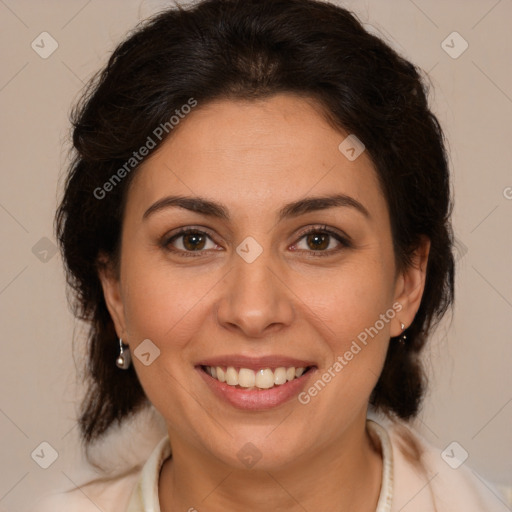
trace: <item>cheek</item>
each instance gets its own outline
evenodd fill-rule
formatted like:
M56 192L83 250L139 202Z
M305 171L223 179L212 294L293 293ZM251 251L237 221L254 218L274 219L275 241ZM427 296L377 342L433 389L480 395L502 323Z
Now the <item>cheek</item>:
M323 292L319 286L308 297L308 305L313 313L310 317L320 335L324 351L329 355L316 377L298 398L300 403L304 405L304 415L329 418L324 427L324 436L336 436L339 431L367 407L368 400L381 372L387 351L391 321L397 313L393 307L392 283L386 261L378 261L371 252L334 272L326 279L316 280L323 285Z
M324 331L332 349L343 350L346 344L377 322L381 314L385 314L392 307L393 299L393 284L385 261L377 261L373 258L368 257L356 259L327 274L324 270L323 276L315 280L316 286L304 291L303 296L307 296L308 306L319 321L325 325ZM389 330L389 322L385 322L383 327L379 321L378 326L385 338Z
M190 379L190 365L189 346L193 349L193 343L202 324L200 316L205 314L206 295L215 282L211 275L202 275L192 270L171 269L169 265L154 261L148 264L151 259L148 254L140 255L132 253L125 263L124 283L126 323L129 337L130 347L134 352L142 341L148 339L157 347L158 356L147 366L136 357L132 358L139 381L152 404L165 416L169 423L177 424L186 416L185 412L196 406L195 401L191 401L189 392L184 392L183 383Z
M397 313L393 307L393 289L388 262L384 259L378 261L369 254L367 258L361 258L355 263L348 265L325 281L324 293L315 292L311 299L311 308L318 319L317 325L330 356L324 367L319 373L318 378L323 376L331 382L322 393L323 398L315 404L319 411L333 403L343 404L343 414L340 411L340 422L343 415L355 411L366 404L382 370L388 347L390 325ZM318 391L312 389L313 395ZM324 389L319 384L318 389Z
M171 337L179 341L180 336L175 336L196 315L200 308L201 300L213 286L215 282L210 275L197 269L172 268L170 264L159 261L142 252L138 255L134 253L126 260L124 277L125 287L125 309L128 331L135 341L140 338L154 338L157 344Z

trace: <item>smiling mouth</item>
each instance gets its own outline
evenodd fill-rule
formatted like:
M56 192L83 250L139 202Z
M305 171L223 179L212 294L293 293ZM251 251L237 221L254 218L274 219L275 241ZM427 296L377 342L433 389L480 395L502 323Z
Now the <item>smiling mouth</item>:
M217 381L228 385L235 388L249 390L266 390L274 388L300 378L314 368L314 366L300 367L292 367L262 368L255 371L248 368L236 368L232 366L211 366L201 365L200 367L204 372Z

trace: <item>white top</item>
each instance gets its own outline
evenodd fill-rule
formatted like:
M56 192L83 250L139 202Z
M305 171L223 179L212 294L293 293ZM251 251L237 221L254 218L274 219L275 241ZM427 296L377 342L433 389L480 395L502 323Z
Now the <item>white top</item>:
M509 512L506 501L491 484L465 465L460 445L450 445L443 451L431 445L420 435L404 423L367 419L368 432L380 447L383 460L382 484L376 512ZM160 512L158 493L159 474L164 461L172 452L167 435L160 440L143 466L141 470L109 481L100 481L85 485L78 489L44 498L30 512L98 512L98 508L104 512Z

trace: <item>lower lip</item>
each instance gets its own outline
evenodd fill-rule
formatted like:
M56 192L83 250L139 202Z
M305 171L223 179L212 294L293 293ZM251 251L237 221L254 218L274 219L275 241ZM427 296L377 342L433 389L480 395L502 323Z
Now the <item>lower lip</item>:
M196 369L215 395L229 403L236 408L248 410L266 410L280 405L284 403L300 393L305 386L311 375L315 372L316 368L311 369L300 377L281 385L275 386L269 389L263 390L258 389L248 390L241 389L221 382L207 374L201 367L196 367Z

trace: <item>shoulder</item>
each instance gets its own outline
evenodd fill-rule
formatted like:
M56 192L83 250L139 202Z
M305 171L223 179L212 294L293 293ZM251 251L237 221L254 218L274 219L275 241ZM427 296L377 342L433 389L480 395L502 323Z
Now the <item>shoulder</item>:
M127 508L131 495L139 480L144 466L158 443L166 433L165 420L151 404L147 408L143 408L121 424L113 424L106 433L87 448L87 456L84 460L84 467L88 468L86 480L64 481L68 489L39 496L26 512L119 512Z
M463 510L467 512L502 512L507 509L505 500L492 484L479 475L466 464L464 452L456 444L443 450L429 443L411 426L403 422L375 420L387 430L392 448L394 485L393 510L404 512L451 512L455 510Z
M46 495L39 498L31 507L27 512L98 512L99 509L103 512L117 512L126 509L132 491L136 484L141 470L137 469L116 478L102 479L91 481L70 490Z

